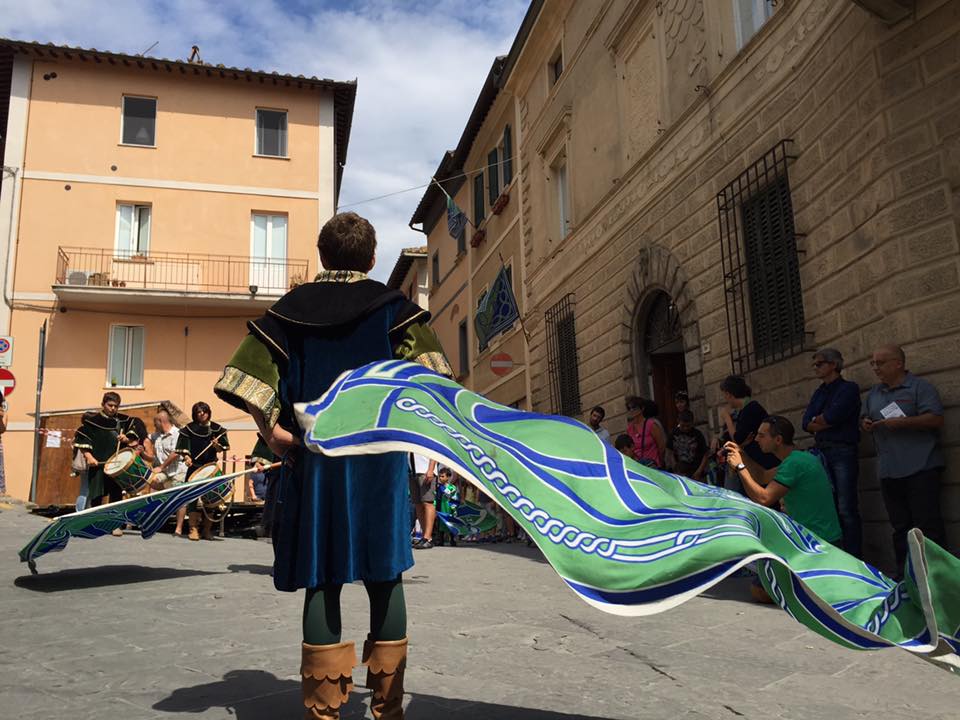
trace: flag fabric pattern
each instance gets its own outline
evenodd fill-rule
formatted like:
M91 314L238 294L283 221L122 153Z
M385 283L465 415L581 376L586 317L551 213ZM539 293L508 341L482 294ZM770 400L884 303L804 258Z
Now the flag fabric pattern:
M960 561L914 530L909 535L909 559L901 583L822 540L788 516L730 492L642 466L600 441L587 426L568 417L550 416L503 407L419 365L398 361L378 362L341 375L320 399L295 407L310 450L334 456L400 451L421 453L449 466L494 499L527 533L570 589L593 607L626 617L667 611L702 592L745 565L754 565L767 592L789 617L830 640L854 650L900 647L960 674Z
M461 238L464 234L467 222L467 216L456 204L451 197L447 194L447 215L448 231L452 238L457 240Z
M475 316L475 327L481 351L487 346L490 339L499 333L509 329L519 317L519 313L512 287L511 279L505 267L502 267L491 287L482 300Z
M219 477L195 481L146 495L140 495L124 500L60 516L48 525L19 551L20 561L30 563L32 569L37 558L49 552L63 550L72 537L94 539L109 534L114 530L131 524L139 527L143 538L148 539L166 524L167 520L180 509L225 482L225 477Z
M497 529L499 524L497 517L481 506L467 501L461 501L445 511L438 511L437 516L453 536L466 538L482 534Z

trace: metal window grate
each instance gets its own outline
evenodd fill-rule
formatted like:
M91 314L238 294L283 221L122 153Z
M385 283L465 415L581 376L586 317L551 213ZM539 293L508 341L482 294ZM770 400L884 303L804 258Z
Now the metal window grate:
M548 372L550 383L553 413L571 416L578 415L581 411L579 384L579 371L577 357L575 315L574 310L575 298L572 293L565 296L545 313L547 336Z
M776 145L717 195L717 200L727 325L730 343L732 371L738 375L803 352L806 338L797 246L792 204L787 165L795 157L789 154L790 139L784 139Z

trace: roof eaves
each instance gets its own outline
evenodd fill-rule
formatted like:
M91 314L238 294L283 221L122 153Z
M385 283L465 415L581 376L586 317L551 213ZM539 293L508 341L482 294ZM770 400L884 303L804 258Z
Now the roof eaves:
M460 179L455 177L463 173L463 165L472 147L474 141L491 107L499 92L501 71L506 61L506 56L498 56L493 62L455 149L446 152L434 177L441 184L447 180ZM411 219L410 224L423 223L430 208L443 190L432 182L425 191Z

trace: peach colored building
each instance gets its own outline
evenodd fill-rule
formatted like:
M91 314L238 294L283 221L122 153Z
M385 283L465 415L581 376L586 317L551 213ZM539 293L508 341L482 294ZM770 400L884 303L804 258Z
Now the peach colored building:
M432 314L430 324L449 359L457 380L465 387L471 388L469 343L472 332L469 313L468 274L466 258L466 230L457 238L452 238L448 230L446 196L448 192L459 208L468 208L468 188L456 167L461 166L456 153L452 151L446 153L434 176L439 179L454 178L443 182L443 191L436 185L430 186L423 196L410 222L410 227L423 232L427 237L429 284L428 308Z
M455 150L446 153L433 177L438 181L427 188L411 220L427 234L431 273L430 302L434 329L458 373L458 380L465 386L505 405L530 408L527 346L520 321L492 338L481 348L474 321L480 303L503 266L509 271L521 318L524 314L522 239L520 220L520 192L513 156L516 133L515 97L502 91L502 82L514 53L494 60ZM448 195L469 220L461 236L452 238L447 220ZM514 47L522 46L524 34L522 30Z
M402 249L386 284L389 288L398 290L412 302L429 311L429 302L430 282L427 261L429 249L425 246Z
M211 403L214 419L229 428L235 455L247 454L256 440L252 422L216 399L211 389L250 320L295 284L311 279L319 267L315 244L320 225L334 213L347 151L356 87L353 83L0 39L0 94L0 122L6 117L0 197L0 256L4 261L4 304L0 306L0 335L14 336L16 389L9 399L9 430L4 437L8 494L25 499L30 494L39 327L48 322L42 411L98 406L105 389L116 388L126 404L166 399L187 410L199 399Z

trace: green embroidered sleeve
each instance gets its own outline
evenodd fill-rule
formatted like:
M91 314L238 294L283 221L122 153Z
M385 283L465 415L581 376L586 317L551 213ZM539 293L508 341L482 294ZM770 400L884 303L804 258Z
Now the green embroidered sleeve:
M418 363L448 377L453 377L453 372L438 339L432 330L425 323L410 323L404 330L402 339L395 349L396 358Z
M259 409L271 427L275 424L280 413L279 386L279 369L266 345L256 337L248 335L242 342L226 366L220 379L216 384L214 390L218 397L232 406L245 411L247 403Z

